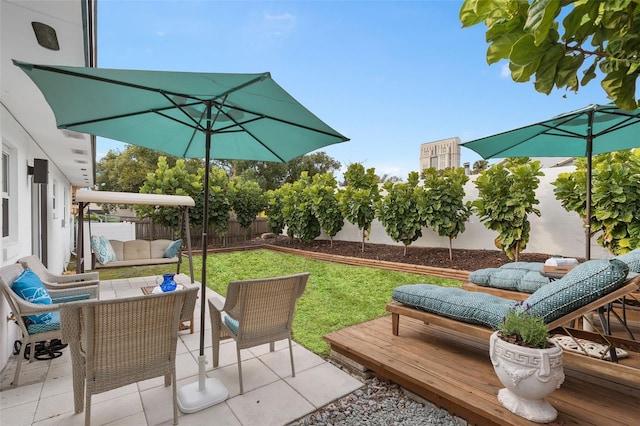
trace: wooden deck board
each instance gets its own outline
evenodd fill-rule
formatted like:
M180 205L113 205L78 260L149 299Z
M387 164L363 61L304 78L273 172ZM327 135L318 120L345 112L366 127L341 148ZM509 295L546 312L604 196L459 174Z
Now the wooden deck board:
M403 317L399 335L395 337L391 331L391 318L387 316L379 319L343 329L325 336L333 350L370 369L380 376L391 380L474 424L531 425L535 424L512 414L498 403L496 395L502 386L494 372L488 356L488 340L480 338L471 338L431 324L427 326L419 320ZM567 378L564 384L547 399L559 410L558 419L553 424L561 425L609 424L636 425L640 408L640 383L627 384L601 380L583 372L566 369Z

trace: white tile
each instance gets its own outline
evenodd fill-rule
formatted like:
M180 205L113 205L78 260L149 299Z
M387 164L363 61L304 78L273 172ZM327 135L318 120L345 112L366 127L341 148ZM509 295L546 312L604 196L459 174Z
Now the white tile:
M173 409L172 386L160 386L139 393L148 424L155 425L168 421L173 422Z
M10 406L6 406L3 404L0 410L0 424L5 425L17 426L30 425L32 424L34 415L38 402L36 400L28 403L19 405Z
M286 382L316 407L321 407L363 386L363 383L349 374L334 366L329 363L325 363L301 372L294 377L285 378Z
M197 360L193 357L191 353L187 352L176 356L176 375L178 379L180 379L194 375L199 373L198 367Z
M0 392L0 411L16 406L23 405L30 402L37 402L40 397L43 385L43 383L34 383L27 385L23 385L16 387L9 386Z
M258 358L263 362L279 376L283 378L292 376L291 367L291 362L288 345L273 352L268 352ZM300 345L294 345L293 349L294 367L297 374L308 369L326 362L321 358Z
M242 425L238 419L230 408L227 403L223 402L194 413L180 413L179 420L180 426L199 426L203 425L214 424L217 426L240 426ZM256 425L261 424L257 418L253 423Z
M59 416L66 413L72 413L74 410L74 403L73 392L67 392L40 399L35 414L34 419L37 421Z
M95 425L107 424L111 422L117 421L143 412L142 403L138 392L121 396L101 402L92 401L91 416L91 423ZM84 413L81 414L84 418Z
M264 386L240 396L233 398L227 402L235 414L240 420L243 425L284 425L305 415L315 410L313 406L283 381L278 381L269 385Z

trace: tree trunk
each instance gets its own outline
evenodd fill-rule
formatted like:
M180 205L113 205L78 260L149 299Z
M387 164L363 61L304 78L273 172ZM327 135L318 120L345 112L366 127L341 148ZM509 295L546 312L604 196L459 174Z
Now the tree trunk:
M408 247L408 245L404 245L404 251L403 256L405 256L406 258Z
M330 248L333 248L333 238L334 237L330 236Z
M449 253L450 261L454 260L453 259L452 246L452 239L453 238L449 237Z
M519 260L519 248L520 240L518 240L516 241L515 252L515 261L518 262Z
M364 253L365 249L365 231L363 228L362 235L362 243L361 252Z

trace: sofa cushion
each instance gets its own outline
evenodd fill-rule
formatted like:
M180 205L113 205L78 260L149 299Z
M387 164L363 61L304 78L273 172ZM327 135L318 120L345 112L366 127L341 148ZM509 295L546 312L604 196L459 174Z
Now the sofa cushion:
M12 290L21 298L32 303L48 305L52 304L52 300L49 293L37 274L26 268L18 277L11 286ZM52 318L52 314L49 312L30 315L27 316L30 321L35 324L47 324L51 322Z
M146 240L131 240L124 242L124 260L127 261L132 260L151 259L150 242Z
M112 261L116 261L117 259L116 255L109 240L102 236L91 236L91 246L98 262L106 264Z
M504 318L508 310L516 305L516 301L500 298L490 294L478 292L471 292L455 287L445 287L428 284L413 284L400 286L393 291L392 298L397 301L409 306L442 316L469 323L495 328Z
M166 249L163 255L166 258L172 258L176 256L177 256L182 244L182 239L178 239L178 240L171 242Z
M165 257L165 252L170 244L172 243L172 240L166 239L159 239L150 241L150 255L152 259L163 258Z
M119 261L123 261L124 259L124 242L117 240L109 240L116 255L116 260Z
M601 259L587 261L578 265L568 272L565 276L542 287L524 301L530 314L542 317L547 324L581 307L586 305L611 292L623 286L629 270L628 266L622 261L615 259L608 260Z
M630 252L623 255L616 256L614 258L624 262L629 266L629 270L632 272L640 273L640 248L636 248Z

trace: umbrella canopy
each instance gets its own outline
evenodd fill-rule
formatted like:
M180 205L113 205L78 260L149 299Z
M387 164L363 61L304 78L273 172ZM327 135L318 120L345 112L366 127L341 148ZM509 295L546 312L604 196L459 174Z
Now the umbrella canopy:
M200 73L88 68L29 64L14 60L14 64L22 69L38 87L53 110L58 128L93 134L160 151L183 158L205 158L208 165L212 158L285 162L306 153L331 144L349 140L323 122L298 102L273 80L269 73L251 74ZM210 390L218 386L207 386L205 373L204 338L209 191L205 190L203 211L202 258L199 378L198 389L185 386L179 394L179 405L184 412L194 412L226 399L226 391ZM209 173L205 173L204 188L209 189Z
M519 157L586 157L587 161L586 240L586 259L590 259L591 187L591 163L592 155L633 148L640 146L640 109L629 111L619 109L614 104L602 105L593 104L578 110L562 114L544 121L502 133L467 142L460 145L475 151L485 159L496 158Z

